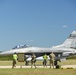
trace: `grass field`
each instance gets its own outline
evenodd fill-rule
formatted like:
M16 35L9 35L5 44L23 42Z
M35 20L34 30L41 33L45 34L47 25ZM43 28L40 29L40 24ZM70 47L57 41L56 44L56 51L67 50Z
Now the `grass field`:
M76 75L76 69L45 69L47 68L41 69L34 69L28 68L26 69L0 69L0 75Z
M67 60L62 62L58 62L60 66L61 65L76 65L76 59L69 59L71 60ZM0 66L11 66L12 65L12 61L0 61ZM17 62L18 67L20 65L25 65L25 62ZM38 61L37 60L36 65L42 65L42 61ZM47 64L49 65L49 61Z
M13 69L9 68L10 69L0 69L0 75L76 75L76 69L56 69L42 68L36 68L38 69L31 68L33 69L29 68L17 68ZM71 64L75 65L76 64L76 60L67 60L63 62L59 62L60 65L73 65ZM12 61L0 61L0 66L11 66L12 65ZM26 63L22 62L17 62L18 67L19 65L23 65ZM42 64L42 62L38 62L35 64L39 65L37 64ZM49 62L48 63L49 65Z

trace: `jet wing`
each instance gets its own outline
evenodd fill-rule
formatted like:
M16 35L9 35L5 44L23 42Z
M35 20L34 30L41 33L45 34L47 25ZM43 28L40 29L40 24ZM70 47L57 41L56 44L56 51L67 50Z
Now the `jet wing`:
M55 57L55 60L61 61L66 60L66 57L61 57L63 56L59 57ZM43 59L44 61L43 56L39 56L41 57L37 57L36 60L39 61L43 61ZM25 60L27 61L31 61L32 58L30 57ZM49 61L50 60L49 55L47 60Z

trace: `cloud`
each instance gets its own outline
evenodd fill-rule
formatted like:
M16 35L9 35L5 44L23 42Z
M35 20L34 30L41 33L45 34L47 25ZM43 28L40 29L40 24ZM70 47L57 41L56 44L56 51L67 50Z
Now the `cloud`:
M29 40L32 42L34 42L34 40Z
M69 27L66 25L61 26L64 28L65 28Z
M34 42L34 40L27 40L27 42Z

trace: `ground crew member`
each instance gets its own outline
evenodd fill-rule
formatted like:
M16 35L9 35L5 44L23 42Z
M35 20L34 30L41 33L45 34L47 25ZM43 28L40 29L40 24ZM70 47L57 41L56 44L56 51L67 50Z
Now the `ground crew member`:
M48 58L46 54L43 56L44 61L43 62L43 66L45 67L46 66L47 68L47 60Z
M16 64L18 57L16 53L13 54L13 59L12 68L16 67Z
M31 69L33 66L34 65L36 69L36 63L35 65L36 61L36 55L33 53L31 57L32 58L31 61Z
M50 69L52 65L54 69L54 64L55 58L55 54L53 52L49 55L50 61Z

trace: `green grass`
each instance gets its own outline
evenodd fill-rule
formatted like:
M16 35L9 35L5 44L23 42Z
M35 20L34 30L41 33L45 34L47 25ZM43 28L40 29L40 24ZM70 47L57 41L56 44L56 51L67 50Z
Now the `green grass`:
M29 68L18 68L12 69L8 68L10 69L0 69L0 75L76 75L76 69L56 69L42 68L36 68L38 69L32 68L33 69ZM67 64L72 65L72 64L75 65L76 64L76 60L67 60L63 62L59 62L60 65L69 65ZM11 66L12 65L12 61L0 61L0 66ZM26 63L22 62L17 62L18 67L19 65L23 65ZM38 62L37 60L36 64L42 64L42 61ZM49 65L49 62L48 63Z
M60 65L76 65L76 59L68 59L70 60L66 60L62 62L59 62Z
M34 69L28 68L30 69L0 69L0 75L76 75L76 70L74 69Z
M75 65L76 63L76 59L69 59L71 60L67 60L62 62L58 62L60 66L61 65ZM0 66L11 66L12 65L12 61L0 61ZM17 62L18 67L20 65L25 65L25 62ZM37 60L36 65L42 65L42 61L38 61ZM49 60L47 64L49 65Z

